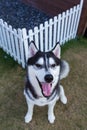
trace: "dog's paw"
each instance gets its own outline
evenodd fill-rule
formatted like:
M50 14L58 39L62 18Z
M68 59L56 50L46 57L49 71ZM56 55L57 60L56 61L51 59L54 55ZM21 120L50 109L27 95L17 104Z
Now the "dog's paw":
M63 104L67 104L67 97L65 96L61 97L60 99Z
M29 123L32 119L32 116L28 114L26 114L25 119L25 123Z
M49 123L53 124L55 120L55 116L52 114L53 115L49 115L48 118Z

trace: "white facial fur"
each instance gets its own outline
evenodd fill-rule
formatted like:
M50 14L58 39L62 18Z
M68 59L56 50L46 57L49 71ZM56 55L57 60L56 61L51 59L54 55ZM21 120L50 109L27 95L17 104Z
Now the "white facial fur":
M49 58L49 61L47 58L44 62L44 60L42 56L36 63L36 65L30 66L29 67L28 72L30 76L31 74L30 79L30 80L33 84L34 88L37 88L34 90L38 93L39 91L39 96L43 96L42 95L41 89L37 81L36 76L41 83L46 82L45 80L45 76L48 74L51 74L53 77L52 85L51 92L53 90L58 81L59 77L60 70L60 66L58 66L52 67L52 65L56 64L53 58ZM46 70L45 65L46 63L47 65L46 66L48 66L47 70ZM37 63L39 65L41 65L41 67L37 67ZM48 61L45 63L45 62L47 59ZM48 62L49 64L47 64Z
M56 66L54 67L49 67L49 72L53 75L54 79L53 82L55 82L57 80L58 81L60 70L60 66ZM49 58L49 64L51 65L56 64L53 58Z
M49 58L49 62L50 66L48 72L49 70L49 73L53 75L52 90L53 90L57 83L59 78L60 68L60 66L50 67L55 64L56 64L53 58Z
M46 74L50 74L53 75L54 79L53 81L54 83L56 77L57 79L59 74L60 68L59 66L52 67L52 65L56 65L56 64L53 58L49 58L49 62L48 60L46 63L43 63L45 62L44 59L42 58L40 58L37 62L35 66L34 64L34 72L35 72L37 77L38 77L39 80L40 78L40 82L46 82L44 79L44 78ZM43 66L41 68L36 66L37 64ZM47 68L47 69L46 71L45 65L46 64ZM46 59L47 61L48 59Z
M53 76L52 87L51 89L53 90L58 81L59 77L60 70L60 66L56 65L56 63L54 59L52 57L48 58L47 59L47 55L46 54L44 58L42 57L39 58L37 62L33 65L29 65L28 68L28 73L30 81L33 85L35 89L36 92L39 93L40 97L42 94L41 89L36 78L38 78L38 79L41 83L45 83L46 81L45 82L45 77L47 74L51 74ZM29 53L28 57L30 58L34 56L37 52L38 51L32 42L31 43L29 47ZM60 46L58 43L57 45L52 52L53 52L56 57L59 58L60 58ZM45 61L44 59L45 57Z

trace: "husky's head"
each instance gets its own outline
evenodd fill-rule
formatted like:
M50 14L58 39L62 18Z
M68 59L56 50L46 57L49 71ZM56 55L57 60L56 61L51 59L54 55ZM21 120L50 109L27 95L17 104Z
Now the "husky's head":
M35 45L34 42L31 42L29 47L28 64L28 77L30 82L34 88L34 89L39 96L43 96L47 97L50 96L55 88L56 85L58 84L60 71L60 46L58 43L56 46L52 51L48 52L44 52L38 51L38 50Z

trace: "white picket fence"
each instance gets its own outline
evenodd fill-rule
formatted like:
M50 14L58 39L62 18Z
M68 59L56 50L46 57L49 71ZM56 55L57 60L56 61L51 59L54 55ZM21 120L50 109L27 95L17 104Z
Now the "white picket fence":
M33 28L35 29L30 29L29 32L26 28L20 29L13 29L11 25L9 25L1 19L0 20L0 48L2 48L6 53L12 55L10 56L14 58L14 60L18 61L18 63L22 65L23 69L24 67L25 69L26 61L28 58L28 48L30 41L34 40L37 47L39 49L42 51L46 51L44 52L51 50L55 45L58 41L59 42L61 46L62 45L66 42L70 40L70 39L74 39L76 36L79 23L81 13L83 2L83 0L81 0L79 5L73 7L68 10L67 10L61 14L59 14L52 19L50 19L43 24L39 24L41 25L38 27Z

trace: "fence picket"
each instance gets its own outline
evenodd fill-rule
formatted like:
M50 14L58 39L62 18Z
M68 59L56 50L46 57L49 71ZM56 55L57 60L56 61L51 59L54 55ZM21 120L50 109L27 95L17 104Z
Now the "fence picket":
M39 30L38 32L38 27L36 27L34 28L35 40L35 45L36 45L38 49L40 49L39 42L39 32L38 34Z
M22 29L23 41L24 45L25 57L25 64L27 62L28 58L28 41L27 36L27 32L25 28Z
M59 14L58 17L57 30L58 30L57 33L57 42L61 43L60 42L60 30L61 18L61 14Z
M63 12L62 15L61 24L61 28L60 39L60 43L63 44L64 42L64 22L65 16L65 12Z
M49 47L50 51L52 47L52 26L53 22L51 18L49 21Z
M43 43L44 45L43 40L43 24L40 24L40 43L39 47L40 45L40 50L43 51Z
M77 18L77 13L76 12L77 8L75 7L74 19L73 32L74 37L75 37L75 33L76 29L75 26Z
M77 5L77 10L78 16L76 17L78 17L76 25L76 28L75 37L78 29L80 18L83 5L84 0L80 0L80 4Z
M4 51L8 52L7 51L6 46L6 39L4 29L4 23L2 19L1 20L1 27L2 33L2 37L3 41L2 39L3 44L2 42L3 46Z
M67 42L66 41L67 28L68 24L68 9L65 13L65 18L64 31L64 38L63 36L64 40L63 43Z
M13 56L16 61L16 56L15 52L16 54L15 49L15 45L13 35L12 30L13 32L11 24L9 27L10 31L9 34L10 32L9 36L10 34L10 41L11 53L10 51L12 58Z
M3 48L3 40L2 29L1 18L0 20L0 47Z
M20 60L19 49L18 38L13 35L14 37L15 42L13 43L15 43L16 55L16 59L17 59L19 64L20 64ZM16 29L14 29L14 33L17 35L18 34Z
M0 48L2 48L2 42L1 37L2 39L1 32L1 26L0 28Z
M54 26L53 31L54 29L53 34L53 47L54 47L57 41L57 16L55 16L54 19ZM50 34L49 33L49 35L50 35Z
M45 37L44 50L42 51L47 51L49 47L48 40L48 22L46 21L44 26L45 30Z
M74 19L75 7L73 7L72 10L72 16L71 25L70 36L71 34L70 39L73 39L74 35L73 34L73 29L74 23Z
M7 52L9 55L10 51L10 46L9 48L10 44L10 40L9 42L10 38L8 34L9 33L7 29L8 27L7 23L5 21L4 25L5 25L6 37L7 48Z
M5 51L7 52L8 55L8 45L7 40L6 29L5 22L2 23L4 23L3 26L3 31L4 39L5 45L4 43L5 47Z
M71 7L70 12L70 17L71 15L70 19L71 17L70 22L69 35L69 39L68 37L69 41L71 39L72 31L72 23L73 15L73 11Z
M67 42L69 39L70 34L69 33L70 29L71 25L70 27L71 21L71 9L70 9L68 14L69 14L68 18L68 22L67 33Z
M75 29L75 33L74 38L76 35L77 31L79 22L80 16L81 14L79 5L77 5L76 18Z
M18 29L19 41L19 52L22 65L23 69L25 67L25 63L24 50L23 38L22 34L22 30L20 29Z
M34 41L33 32L31 28L28 32L29 36L29 42ZM26 38L27 38L27 37L26 36Z

